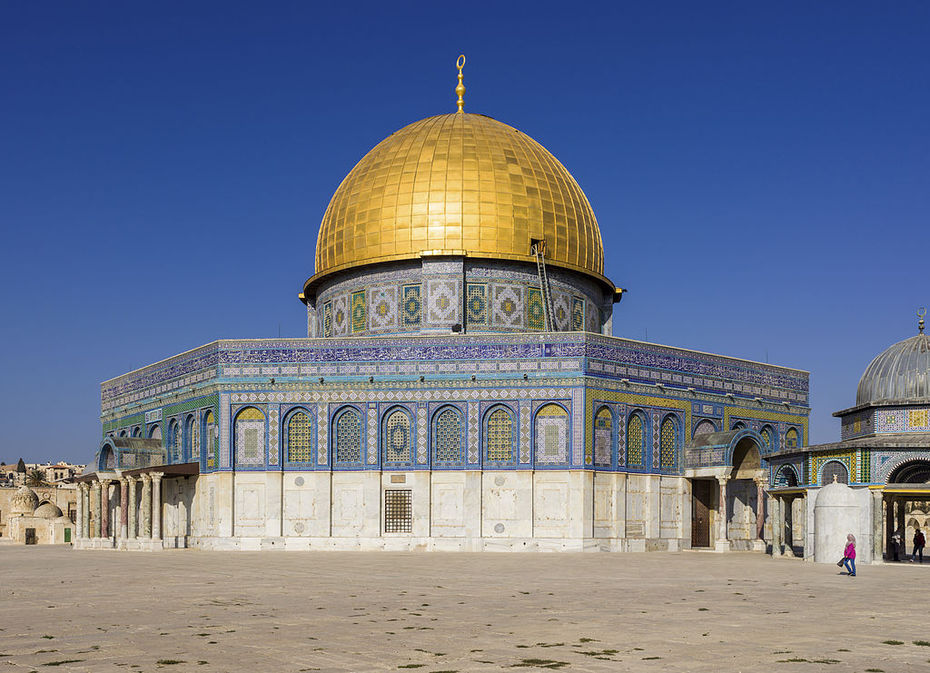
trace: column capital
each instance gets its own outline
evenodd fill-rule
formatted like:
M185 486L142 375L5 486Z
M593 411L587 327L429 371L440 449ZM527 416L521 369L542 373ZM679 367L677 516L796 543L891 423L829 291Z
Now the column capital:
M723 476L719 476L719 475L715 477L719 483L721 485L725 485L729 479L729 475Z
M142 473L138 476L143 483L144 484L150 482L152 478L150 474L148 473Z
M164 477L164 473L162 472L153 472L149 473L151 477L154 481L159 481Z

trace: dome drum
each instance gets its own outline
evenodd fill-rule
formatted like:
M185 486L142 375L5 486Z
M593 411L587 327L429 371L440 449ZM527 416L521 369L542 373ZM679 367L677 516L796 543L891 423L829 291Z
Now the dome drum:
M462 333L494 333L546 331L545 312L537 268L526 263L447 256L425 256L420 259L370 265L330 275L320 286L313 300L307 300L309 337L384 336L403 333L437 334ZM614 297L588 275L554 267L548 274L555 331L580 331L609 333Z

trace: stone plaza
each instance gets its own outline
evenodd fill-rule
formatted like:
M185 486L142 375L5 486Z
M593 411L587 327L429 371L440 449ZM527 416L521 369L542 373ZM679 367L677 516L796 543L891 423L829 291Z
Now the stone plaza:
M924 569L913 564L864 566L856 578L844 576L837 567L749 553L559 554L385 553L313 552L298 554L167 550L159 555L134 552L75 553L66 547L5 547L0 552L4 578L0 608L0 664L2 670L133 671L444 671L560 670L569 671L924 671L930 661L930 645L913 587L924 579Z

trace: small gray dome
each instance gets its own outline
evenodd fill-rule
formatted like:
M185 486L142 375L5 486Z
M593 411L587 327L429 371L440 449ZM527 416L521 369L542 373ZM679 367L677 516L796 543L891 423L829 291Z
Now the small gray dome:
M34 511L39 504L39 499L35 492L27 486L23 485L14 493L10 499L10 503L11 513L15 515L18 514L32 515Z
M48 519L54 519L63 516L62 510L55 505L49 502L46 502L35 509L33 516Z
M923 403L930 402L930 336L922 333L892 345L873 359L866 369L859 383L857 391L857 404Z

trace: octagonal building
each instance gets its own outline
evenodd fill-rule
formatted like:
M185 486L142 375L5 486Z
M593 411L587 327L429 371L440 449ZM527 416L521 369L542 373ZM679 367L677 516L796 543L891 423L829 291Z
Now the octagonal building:
M463 109L460 76L459 111L417 121L395 132L367 153L341 182L321 220L314 271L298 293L307 315L308 338L217 341L112 379L101 385L102 439L94 462L81 479L78 548L350 549L646 551L700 547L719 549L764 549L764 491L769 479L768 455L807 440L809 375L803 371L617 337L613 317L623 292L604 276L605 252L595 212L575 178L544 146L509 125Z

